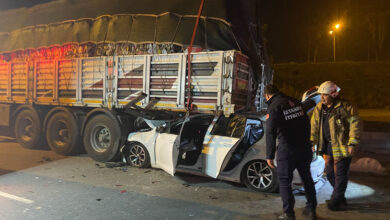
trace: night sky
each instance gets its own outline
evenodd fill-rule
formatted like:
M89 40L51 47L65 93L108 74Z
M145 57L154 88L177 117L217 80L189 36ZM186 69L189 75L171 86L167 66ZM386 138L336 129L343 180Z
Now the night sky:
M337 57L339 61L359 61L390 60L390 0L259 0L263 6L261 16L263 16L265 35L267 45L268 53L273 63L289 62L325 62L332 61L333 57L333 38L328 33L333 23L340 21L342 26L336 37ZM31 7L37 4L49 2L54 0L0 0L0 10L8 10L23 7ZM378 34L378 27L382 27L382 34ZM378 39L381 35L384 39Z
M340 30L336 36L336 43L338 61L359 61L376 60L374 48L378 40L372 40L373 34L370 33L370 26L384 25L384 29L385 33L382 45L382 49L379 53L379 60L390 60L390 0L292 0L262 0L264 7L264 23L268 24L265 35L268 42L268 52L275 62L301 62L314 61L314 55L316 50L316 62L323 62L331 61L333 57L333 39L329 32L335 22L340 21L342 25Z
M54 0L0 0L0 11L12 9L24 7L31 7L37 4L49 2Z

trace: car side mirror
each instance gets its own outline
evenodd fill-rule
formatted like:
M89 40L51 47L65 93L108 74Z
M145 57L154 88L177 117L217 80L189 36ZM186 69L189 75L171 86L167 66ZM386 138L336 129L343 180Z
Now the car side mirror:
M164 131L167 126L167 124L165 123L161 125L156 128L156 131L160 133Z
M306 113L310 113L314 108L321 100L320 95L318 92L318 86L314 86L305 92L302 97L302 104L303 108Z

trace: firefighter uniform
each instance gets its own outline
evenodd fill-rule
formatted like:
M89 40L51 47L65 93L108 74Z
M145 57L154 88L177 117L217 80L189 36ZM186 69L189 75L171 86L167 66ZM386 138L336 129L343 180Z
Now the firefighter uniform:
M311 141L318 146L318 154L323 155L326 163L325 172L329 181L334 189L330 200L334 203L332 210L343 210L347 207L340 207L340 205L346 206L345 192L347 188L348 180L348 174L352 157L348 151L348 146L355 146L359 144L360 138L360 119L356 109L351 106L348 102L337 97L333 100L333 105L329 108L325 105L321 103L318 103L313 112L311 123Z
M266 133L267 159L273 160L276 154L277 173L279 181L280 192L283 203L283 211L289 216L294 216L294 208L295 200L292 191L291 184L293 176L293 172L296 168L300 176L303 181L307 200L307 205L306 209L308 209L315 213L315 209L317 204L314 183L310 171L310 166L312 158L312 152L310 140L310 122L308 117L303 110L301 103L297 100L287 96L281 93L277 93L270 98L267 102L268 106L267 112ZM278 146L276 146L276 139L278 139Z

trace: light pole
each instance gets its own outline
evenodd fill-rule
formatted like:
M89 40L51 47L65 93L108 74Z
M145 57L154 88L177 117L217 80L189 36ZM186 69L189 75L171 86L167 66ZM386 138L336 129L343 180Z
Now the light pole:
M336 62L336 31L340 28L340 24L335 24L334 27L335 31L331 30L329 32L330 35L333 35L333 54L334 62Z
M336 40L336 35L334 31L332 30L328 32L330 33L328 34L333 35L333 54L334 62L336 62L336 42L335 44Z

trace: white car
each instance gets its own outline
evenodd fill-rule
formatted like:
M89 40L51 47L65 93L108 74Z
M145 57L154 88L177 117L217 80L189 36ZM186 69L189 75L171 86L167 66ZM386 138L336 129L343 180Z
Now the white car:
M167 121L145 120L150 128L129 134L128 141L121 150L128 164L137 167L148 167L159 168L172 175L178 172L194 174L224 180L241 183L252 189L263 192L275 192L278 188L278 181L275 170L269 167L266 162L266 152L264 132L265 113L232 114L229 118L222 115L201 114L187 115L175 121ZM311 165L311 171L314 182L323 185L324 160L320 157L315 157ZM293 183L297 186L301 186L299 175L295 171Z

